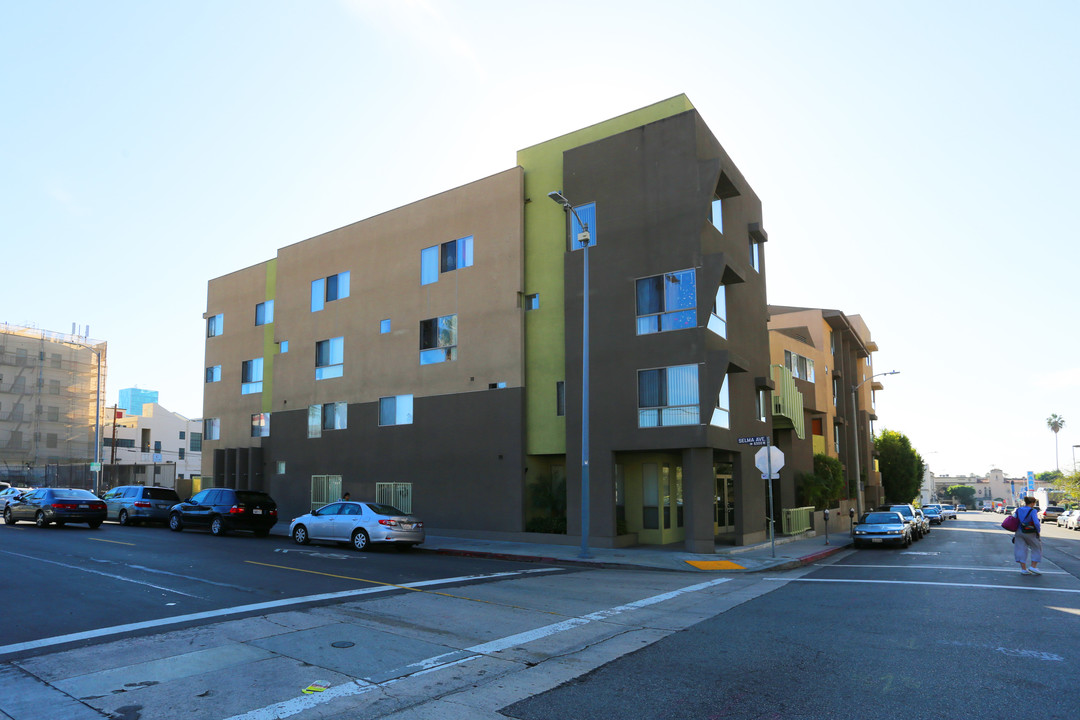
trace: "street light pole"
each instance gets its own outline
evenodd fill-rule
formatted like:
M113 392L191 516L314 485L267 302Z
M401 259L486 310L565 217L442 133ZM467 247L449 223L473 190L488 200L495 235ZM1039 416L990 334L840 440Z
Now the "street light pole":
M854 443L853 450L855 458L855 476L856 482L858 511L860 515L865 511L864 502L864 491L861 477L860 460L860 455L858 443L858 415L857 394L858 388L867 382L878 376L898 374L900 372L894 370L875 374L857 384L851 385L852 412Z
M590 499L589 462L590 458L589 423L589 257L590 234L588 224L582 220L571 203L558 191L548 192L548 197L561 206L565 211L569 210L583 229L576 239L583 249L583 328L582 351L582 418L581 461L581 543L580 558L592 558L588 545L588 539L590 527Z

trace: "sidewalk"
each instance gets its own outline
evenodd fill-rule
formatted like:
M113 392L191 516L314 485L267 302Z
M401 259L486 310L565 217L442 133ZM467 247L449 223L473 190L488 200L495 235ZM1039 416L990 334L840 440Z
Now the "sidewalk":
M435 530L417 550L431 553L521 561L610 568L632 568L690 572L755 572L790 569L809 564L848 548L852 541L847 533L830 533L827 546L824 536L777 537L775 545L775 557L771 543L748 546L716 545L716 554L694 554L681 549L681 545L667 546L642 546L614 549L589 547L591 558L581 558L581 545L561 545L498 541L457 537Z

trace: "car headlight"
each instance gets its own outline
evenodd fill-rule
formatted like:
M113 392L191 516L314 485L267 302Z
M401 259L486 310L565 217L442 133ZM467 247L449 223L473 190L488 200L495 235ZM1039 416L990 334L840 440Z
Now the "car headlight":
M903 531L899 530L889 530L885 532L885 534L894 535L899 535L903 533Z
M866 531L862 530L861 530L854 531L854 534L857 535L863 535L867 534Z

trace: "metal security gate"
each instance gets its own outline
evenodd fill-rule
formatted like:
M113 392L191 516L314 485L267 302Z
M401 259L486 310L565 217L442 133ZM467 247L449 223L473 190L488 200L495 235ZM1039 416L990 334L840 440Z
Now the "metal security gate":
M391 505L404 513L408 514L412 514L412 483L376 483L376 502Z
M311 477L311 496L310 509L314 510L336 500L341 498L341 475L316 475Z

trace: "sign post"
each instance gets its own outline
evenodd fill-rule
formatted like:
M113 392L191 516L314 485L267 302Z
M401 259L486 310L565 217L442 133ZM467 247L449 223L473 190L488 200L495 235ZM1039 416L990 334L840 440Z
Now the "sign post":
M784 454L780 449L770 445L770 439L766 436L754 439L764 439L764 446L755 453L755 465L762 473L762 479L768 480L768 510L769 528L772 556L775 559L775 525L772 480L779 478L779 471L785 464ZM739 438L739 442L743 443L743 438Z

